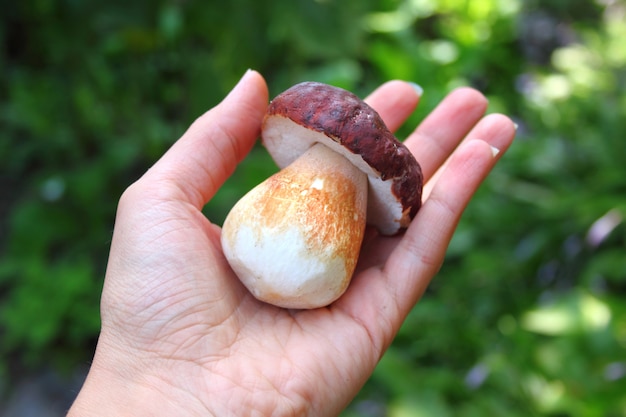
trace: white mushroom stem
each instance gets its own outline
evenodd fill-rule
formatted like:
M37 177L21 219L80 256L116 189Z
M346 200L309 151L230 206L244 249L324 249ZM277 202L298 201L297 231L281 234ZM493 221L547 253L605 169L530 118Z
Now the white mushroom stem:
M253 189L234 206L224 222L222 233L223 251L235 273L256 298L284 308L314 308L328 305L338 298L347 288L356 265L365 229L368 185L367 176L345 158L321 144L316 144L294 162Z

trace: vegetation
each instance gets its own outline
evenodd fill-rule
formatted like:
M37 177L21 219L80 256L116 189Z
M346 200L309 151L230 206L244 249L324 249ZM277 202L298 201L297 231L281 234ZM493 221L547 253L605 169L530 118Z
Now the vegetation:
M15 371L50 364L66 370L90 360L99 325L98 304L117 200L123 189L153 163L196 117L220 101L247 68L255 68L266 76L273 95L302 80L317 80L347 88L363 96L385 80L397 78L418 82L426 90L421 106L399 136L405 135L447 92L459 85L474 85L490 98L490 112L505 112L519 123L518 139L471 204L450 247L446 264L410 317L373 376L344 415L349 416L626 416L626 223L626 167L622 142L626 129L626 3L622 0L479 0L346 0L120 1L24 0L3 11L0 21L0 161L0 356L0 378L10 378ZM206 214L220 223L233 203L246 191L276 169L263 150L257 147L206 209Z

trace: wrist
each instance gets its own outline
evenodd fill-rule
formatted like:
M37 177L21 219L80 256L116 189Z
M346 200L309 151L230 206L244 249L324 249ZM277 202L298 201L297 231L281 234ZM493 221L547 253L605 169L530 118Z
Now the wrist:
M172 387L160 378L150 375L149 371L139 365L139 361L130 366L123 359L119 361L111 360L111 355L103 355L97 350L95 358L84 383L67 415L69 417L95 417L99 416L134 417L149 416L153 417L164 416L198 416L209 417L213 414L196 398L179 387ZM105 361L102 356L108 356Z

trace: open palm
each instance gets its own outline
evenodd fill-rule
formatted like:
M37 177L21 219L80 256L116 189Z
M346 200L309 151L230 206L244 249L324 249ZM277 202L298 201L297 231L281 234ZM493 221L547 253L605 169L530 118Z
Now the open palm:
M514 137L514 124L502 115L483 116L488 102L476 90L460 89L451 93L405 141L422 166L427 181L424 205L407 231L399 237L383 237L370 230L363 245L360 264L347 293L329 307L312 310L285 310L256 301L234 276L221 251L220 230L200 212L252 146L258 134L268 99L267 86L259 74L250 70L222 103L198 119L174 146L144 176L127 190L120 201L102 299L102 330L91 371L72 411L79 415L261 415L337 415L363 386L403 321L441 265L448 244L463 209L496 160L494 149L505 150ZM384 84L367 99L392 129L396 129L416 107L419 96L411 84L395 81Z

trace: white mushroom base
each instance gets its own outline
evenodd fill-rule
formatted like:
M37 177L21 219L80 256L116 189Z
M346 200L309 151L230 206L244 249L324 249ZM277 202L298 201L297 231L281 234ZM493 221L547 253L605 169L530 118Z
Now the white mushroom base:
M310 255L305 244L306 236L295 228L286 231L272 230L266 231L262 239L257 239L257 235L252 228L243 226L238 232L237 240L232 249L233 253L254 254L250 259L244 261L232 255L230 265L242 282L256 298L284 308L314 308L330 304L345 291L346 281L346 272L345 263L342 259L332 256L331 250L319 257Z
M224 222L222 233L222 245L224 253L236 275L257 299L282 307L304 309L326 306L341 296L348 286L356 265L365 228L367 201L367 176L343 157L318 143L290 165L253 189L234 206Z

